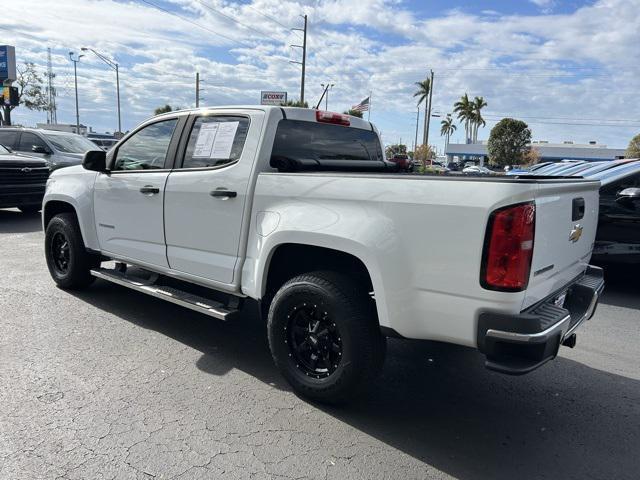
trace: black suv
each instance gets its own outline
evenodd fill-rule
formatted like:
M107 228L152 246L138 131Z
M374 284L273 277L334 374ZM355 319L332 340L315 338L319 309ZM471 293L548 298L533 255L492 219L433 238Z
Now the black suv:
M0 208L18 207L23 213L34 213L40 210L50 169L44 159L14 153L0 144Z

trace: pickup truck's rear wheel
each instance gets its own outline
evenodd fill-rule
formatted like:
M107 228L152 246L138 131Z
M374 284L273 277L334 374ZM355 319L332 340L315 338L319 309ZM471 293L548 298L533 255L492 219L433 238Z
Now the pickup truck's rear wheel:
M46 227L45 238L45 255L48 268L53 279L57 285L64 289L80 289L88 286L96 279L90 273L91 269L99 265L100 259L86 251L76 217L71 213L62 213L53 217Z
M379 329L373 307L365 289L361 288L349 277L331 272L314 272L292 278L281 287L271 302L268 318L268 332L270 348L276 365L295 390L300 394L315 400L330 403L344 402L370 384L378 374L384 361L386 342Z

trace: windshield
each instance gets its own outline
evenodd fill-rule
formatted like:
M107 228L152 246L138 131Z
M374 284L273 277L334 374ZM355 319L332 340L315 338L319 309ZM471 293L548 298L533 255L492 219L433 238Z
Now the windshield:
M2 145L0 145L0 155L5 155L10 153L8 149L7 149Z
M82 154L90 150L98 150L97 146L92 142L84 137L73 134L66 135L52 134L44 134L48 141L59 151L65 153L71 153Z

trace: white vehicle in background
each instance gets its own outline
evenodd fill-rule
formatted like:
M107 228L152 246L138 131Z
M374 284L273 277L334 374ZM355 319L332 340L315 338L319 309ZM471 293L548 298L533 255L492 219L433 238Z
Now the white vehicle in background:
M486 357L486 368L509 374L525 374L557 356L560 345L574 346L576 328L593 315L603 285L602 270L588 265L596 232L599 182L581 179L522 179L499 176L425 176L390 173L376 128L364 119L310 109L261 106L240 106L178 111L154 117L130 132L109 152L87 152L82 165L58 170L49 179L43 205L46 261L53 280L63 289L87 288L96 277L226 321L242 321L237 315L245 302L257 302L263 312L272 356L280 371L297 392L319 401L340 402L372 384L383 363L387 336L440 341L479 349ZM425 251L423 244L446 246Z
M493 175L494 173L493 171L487 168L486 167L473 165L474 166L465 167L462 171L463 173L472 174L489 175Z

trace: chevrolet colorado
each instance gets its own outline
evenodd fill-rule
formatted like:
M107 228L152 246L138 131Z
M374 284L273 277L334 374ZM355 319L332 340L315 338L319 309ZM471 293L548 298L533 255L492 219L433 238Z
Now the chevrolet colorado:
M341 402L370 384L382 366L387 336L440 341L477 348L486 356L486 367L507 374L523 374L556 357L560 345L575 345L575 329L593 315L604 284L601 270L589 265L597 224L599 182L580 179L510 177L409 176L393 173L385 159L378 132L371 123L355 117L310 109L251 106L210 108L173 112L152 118L133 130L108 152L87 152L82 165L54 171L48 183L43 208L46 260L53 279L62 288L83 288L100 278L223 320L233 320L245 301L256 300L263 310L270 348L276 365L297 392L323 402Z
M50 169L46 162L40 158L14 153L0 144L0 208L18 207L23 213L35 213L40 210Z

